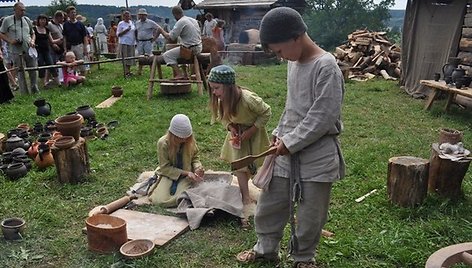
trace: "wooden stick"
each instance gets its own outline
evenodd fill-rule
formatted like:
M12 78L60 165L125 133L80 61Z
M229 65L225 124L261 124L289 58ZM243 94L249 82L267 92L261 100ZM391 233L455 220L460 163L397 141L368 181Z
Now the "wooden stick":
M354 200L357 202L358 202L358 203L363 201L364 199L377 191L377 189L375 189L366 194Z

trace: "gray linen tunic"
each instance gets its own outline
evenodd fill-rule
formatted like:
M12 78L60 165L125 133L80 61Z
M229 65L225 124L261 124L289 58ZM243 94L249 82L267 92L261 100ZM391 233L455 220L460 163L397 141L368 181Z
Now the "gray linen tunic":
M300 176L302 181L331 182L344 178L345 166L337 137L342 130L341 113L341 106L344 93L344 83L342 74L336 64L335 58L328 52L307 63L289 62L288 67L287 85L288 89L285 109L276 128L272 134L282 140L291 154L299 152L300 164ZM290 178L290 156L278 156L274 168L274 176Z

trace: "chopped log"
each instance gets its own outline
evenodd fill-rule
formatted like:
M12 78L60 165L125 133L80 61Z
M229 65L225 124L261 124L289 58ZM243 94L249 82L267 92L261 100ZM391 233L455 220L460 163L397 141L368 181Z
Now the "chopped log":
M387 191L389 200L393 203L405 207L412 207L422 203L427 194L428 177L429 167L429 160L410 156L400 156L398 157L393 157L389 159L387 181Z
M432 146L430 161L429 173L428 188L429 192L434 192L441 196L451 199L457 199L462 196L462 192L461 188L462 182L470 164L470 160L456 161L452 161L448 159L443 159L439 157L440 152L438 143L434 143Z
M377 71L377 67L375 65L371 65L363 69L363 71L365 74L370 73L376 73Z
M458 57L461 58L461 62L464 64L468 65L472 65L472 52L467 52L461 51L458 53Z
M472 52L472 38L461 38L460 41L459 45L459 49L462 51Z
M74 184L84 182L86 178L90 172L89 157L87 149L86 140L81 137L72 147L65 149L61 149L55 146L52 146L51 150L54 158L57 175L59 182L64 183L69 183Z
M466 27L462 28L462 37L467 38L472 38L472 28L464 28Z
M465 17L464 20L463 26L466 27L472 27L472 17Z
M336 47L335 51L336 55L336 58L340 59L344 59L344 57L349 53L347 52L341 48L340 47Z
M389 80L395 80L397 79L389 75L387 71L383 69L381 71L380 69L380 73L384 79Z
M372 39L370 38L359 37L355 39L355 42L359 45L363 45L368 46L372 43Z

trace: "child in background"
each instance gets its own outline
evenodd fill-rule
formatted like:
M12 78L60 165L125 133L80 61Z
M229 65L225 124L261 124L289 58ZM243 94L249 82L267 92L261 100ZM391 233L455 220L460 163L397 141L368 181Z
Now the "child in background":
M152 203L165 207L177 207L177 200L181 193L188 189L193 183L203 181L204 170L198 155L198 148L192 132L191 122L187 116L182 114L177 114L172 118L168 132L158 140L157 144L158 158L159 164L155 172L160 179L156 187L149 198Z
M70 51L68 51L65 55L65 61L61 61L57 62L57 64L62 65L63 80L63 84L67 87L81 83L82 83L86 80L85 76L81 76L77 74L76 67L79 65L84 63L84 61L82 60L76 60L76 58L74 52Z
M215 27L212 31L213 35L213 38L216 40L218 48L218 51L224 51L225 49L224 30L223 28L225 24L225 21L223 20L217 20L217 23Z
M228 131L226 138L221 151L221 158L229 162L233 161L251 154L255 155L260 153L267 149L269 145L269 139L265 127L271 116L271 108L258 96L247 89L239 87L235 83L235 72L231 67L224 65L220 65L211 69L208 79L211 92L210 97L210 107L213 119L220 120L223 125ZM253 212L255 200L251 200L249 195L248 180L257 172L257 165L263 163L261 158L257 163L233 172L238 180L244 207L244 217L241 222L244 229L248 224L248 218Z
M271 10L262 18L260 29L260 40L264 48L271 51L281 58L288 60L287 71L287 96L285 107L277 127L273 132L273 143L277 148L273 174L268 190L261 193L255 215L255 229L257 236L257 241L253 248L237 254L237 260L244 263L260 260L278 261L278 253L286 224L290 218L291 232L289 251L295 262L293 268L315 268L315 250L319 242L323 225L326 224L332 183L344 177L345 167L337 136L342 132L341 109L344 92L343 76L333 56L313 42L307 33L307 27L300 14L292 8L280 7Z

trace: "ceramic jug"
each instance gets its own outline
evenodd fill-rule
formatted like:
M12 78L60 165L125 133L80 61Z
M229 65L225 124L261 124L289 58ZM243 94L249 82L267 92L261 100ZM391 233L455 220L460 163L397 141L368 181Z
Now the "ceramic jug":
M48 145L44 143L40 143L38 147L38 153L35 159L35 162L38 167L38 168L43 169L47 167L52 166L54 165L54 161L52 153L51 153L49 145Z
M454 69L454 70L451 75L452 81L455 83L460 79L465 76L465 70L461 68L458 68Z
M443 65L442 70L444 79L446 80L446 78L450 77L455 69L458 68L459 62L460 64L461 59L457 57L450 57L447 64Z
M51 114L52 107L51 107L50 103L46 102L45 99L38 99L34 101L34 104L37 108L36 114L40 116L47 116Z

